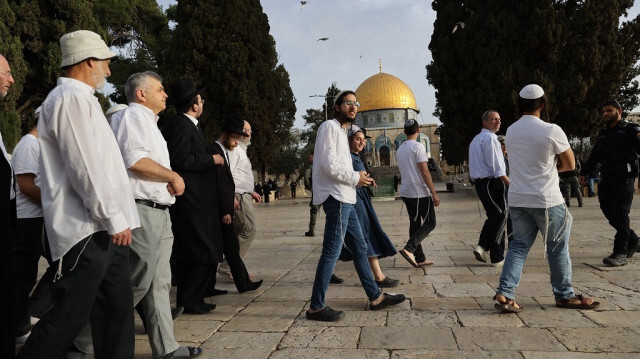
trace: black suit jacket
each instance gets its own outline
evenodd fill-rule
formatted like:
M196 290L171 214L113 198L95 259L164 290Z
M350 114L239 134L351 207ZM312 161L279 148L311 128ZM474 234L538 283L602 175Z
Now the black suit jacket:
M218 209L218 197L216 175L216 167L213 160L212 153L207 145L204 135L186 115L180 115L166 119L161 131L167 143L172 169L181 175L185 183L185 191L183 195L176 197L176 202L170 209L174 239L174 256L177 260L200 264L217 263L222 260L222 238L220 230L220 220L213 220L221 218Z
M0 298L0 358L13 358L15 349L15 336L13 322L13 315L15 295L15 286L13 268L13 258L12 254L13 234L15 227L16 220L15 201L10 199L11 178L12 174L11 168L9 163L0 150L0 281L3 285L3 298Z
M221 166L217 166L216 170L218 185L217 187L218 191L218 207L221 217L222 217L228 214L233 218L234 212L235 185L231 171L225 155L224 151L218 143L215 143L212 147L212 153L221 155L225 160L225 165Z

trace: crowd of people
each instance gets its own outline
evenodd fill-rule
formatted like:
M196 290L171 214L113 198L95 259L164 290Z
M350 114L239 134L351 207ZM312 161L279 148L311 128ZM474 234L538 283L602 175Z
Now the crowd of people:
M0 212L2 226L14 229L11 239L0 242L0 271L10 304L0 307L1 358L14 358L16 341L23 343L17 358L81 358L92 350L97 358L133 358L134 348L134 306L141 315L154 358L193 358L202 354L202 348L179 345L174 336L173 320L182 313L205 314L217 307L204 299L228 293L215 287L217 273L232 280L239 293L256 290L264 283L248 272L243 260L256 234L254 202L268 201L273 184L257 185L247 153L252 133L250 123L233 115L223 118L221 136L210 147L197 121L204 109L203 90L188 79L177 80L166 92L161 75L149 71L132 74L124 84L128 105L116 105L105 114L93 92L104 85L115 55L98 34L81 29L60 38L63 75L35 113L33 129L17 144L10 159L0 137L0 187L5 193ZM514 300L524 263L538 233L542 232L556 307L593 310L599 303L572 290L569 246L572 218L560 189L560 172L577 175L574 155L563 129L549 122L547 96L541 87L532 83L519 91L518 106L522 117L507 129L502 146L497 135L502 121L497 110L488 110L481 116L483 128L469 146L470 175L487 216L474 252L475 259L503 268L494 298L496 310L519 313L524 308ZM338 259L352 261L372 311L405 302L405 295L382 292L401 283L385 275L378 260L398 253L415 268L432 265L421 244L436 226L436 208L441 203L429 171L429 157L419 141L419 123L409 118L403 126L407 139L396 151L402 182L399 193L409 216L409 238L399 252L381 227L371 200L371 187L376 184L359 155L366 143L366 130L353 125L359 105L354 91L344 90L335 97L334 118L320 125L304 186L312 193L309 229L304 235L314 237L318 209L321 205L326 215L323 240L306 319L320 321L338 321L346 314L324 304L329 284L343 281L333 273ZM612 99L601 106L605 125L580 173L580 183L600 165L599 201L602 211L616 231L613 253L602 261L608 266L622 266L640 247L636 233L628 225L640 150L640 127L621 120L622 107ZM35 292L47 292L37 323L32 327L29 300L41 255L46 258L50 266ZM0 54L0 98L5 97L14 81L7 59ZM177 284L176 308L169 303L172 278ZM171 104L178 115L158 117ZM290 186L293 199L296 191L295 181Z

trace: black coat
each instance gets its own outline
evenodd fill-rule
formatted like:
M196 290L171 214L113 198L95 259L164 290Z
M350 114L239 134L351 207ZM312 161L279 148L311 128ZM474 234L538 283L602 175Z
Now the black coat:
M220 230L220 216L218 208L218 199L216 175L216 167L209 147L201 130L197 128L189 118L181 114L167 119L161 130L166 141L170 157L171 168L182 176L186 185L184 195L176 197L176 202L170 209L174 238L173 255L176 260L202 264L219 263L222 259L222 238Z
M225 159L225 165L216 167L218 198L218 207L221 220L223 216L229 214L233 218L234 213L235 185L229 164L223 150L217 142L211 146L212 154L218 154Z
M15 339L13 321L13 308L15 296L15 281L14 283L12 252L13 232L15 228L16 219L15 200L10 199L11 178L12 174L10 165L0 150L0 258L0 280L3 285L3 297L0 301L0 358L13 358L15 349Z

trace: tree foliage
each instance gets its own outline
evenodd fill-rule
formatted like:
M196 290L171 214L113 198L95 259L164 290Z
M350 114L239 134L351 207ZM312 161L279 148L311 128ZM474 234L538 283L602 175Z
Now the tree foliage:
M196 0L187 2L180 2L170 12L177 24L173 32L173 38L167 59L167 77L172 80L184 77L192 79L196 84L208 86L203 95L207 102L201 120L207 137L211 140L219 134L219 124L225 116L233 114L245 119L251 123L253 131L252 145L249 149L249 155L262 177L283 144L290 140L287 136L293 124L295 111L295 100L289 84L289 76L283 65L279 65L275 48L275 41L270 34L268 20L258 0L235 0L219 1Z
M433 60L427 67L427 79L436 89L436 114L442 123L440 130L443 155L450 164L459 163L466 159L468 145L481 126L480 115L488 109L498 110L503 121L502 132L519 117L516 106L518 91L527 83L538 83L544 88L550 99L550 113L552 121L560 125L569 136L585 137L593 134L601 124L597 108L606 98L617 97L630 109L638 104L639 84L631 80L640 72L636 65L640 57L640 17L620 24L620 19L633 4L632 0L599 1L595 0L528 0L524 1L492 0L481 2L469 0L434 0L431 5L437 14L430 46ZM457 22L463 22L465 26L452 31Z

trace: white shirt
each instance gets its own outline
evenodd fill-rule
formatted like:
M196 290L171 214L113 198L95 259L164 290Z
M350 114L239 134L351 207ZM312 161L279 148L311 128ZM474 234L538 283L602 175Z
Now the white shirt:
M129 169L142 158L148 158L170 170L170 160L166 142L157 125L158 118L151 109L137 103L130 103L121 116L112 118L111 127L118 143L131 185L134 198L148 200L165 205L169 205L175 203L175 197L171 195L167 189L167 182L144 179Z
M11 163L13 170L16 175L25 174L32 174L36 176L35 179L36 183L39 184L39 165L40 149L37 138L31 134L27 134L20 140L14 149L12 156ZM36 218L43 217L42 207L21 192L18 185L16 185L16 202L17 218Z
M193 124L197 127L199 121L194 117L185 113L182 114L184 115L191 120Z
M230 167L233 177L235 185L235 193L241 194L244 193L252 193L254 189L254 178L251 164L248 158L244 145L241 141L238 146L232 151L228 152Z
M421 174L418 164L421 162L428 162L428 157L424 146L415 140L407 140L398 148L396 155L396 159L401 175L401 185L399 193L401 197L412 198L422 198L432 196Z
M506 175L506 167L501 147L497 135L484 127L481 132L474 137L469 147L469 170L471 179L492 178L498 178Z
M510 173L510 186L508 191L509 205L515 207L540 208L549 208L565 202L559 188L558 173L556 169L556 155L569 150L569 143L566 135L559 126L545 122L537 117L529 115L524 115L507 129L505 141L509 155Z
M356 204L356 192L355 188L359 181L360 175L358 171L354 171L353 168L347 136L347 129L343 128L336 119L332 119L321 124L318 130L316 140L314 151L314 159L312 175L313 189L313 205L320 205L330 196L341 202L352 204Z
M7 162L7 163L11 164L11 161L9 156L4 145L1 133L0 134L0 149L5 158ZM16 194L14 188L14 175L12 167L10 173L11 178L10 195L9 199L13 200L16 196Z
M138 214L122 158L116 141L92 88L83 82L69 78L62 77L57 80L57 85L48 95L43 105L38 127L40 148L41 190L44 218L53 260L58 260L71 248L83 239L96 232L105 230L110 234L120 233L128 228L133 229L140 226Z

